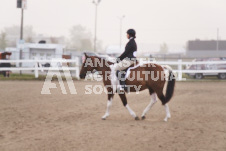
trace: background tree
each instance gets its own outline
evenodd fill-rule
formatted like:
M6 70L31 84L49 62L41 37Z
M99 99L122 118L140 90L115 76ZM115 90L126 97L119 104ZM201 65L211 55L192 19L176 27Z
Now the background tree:
M25 42L29 43L33 43L33 38L30 36L26 38L25 41Z
M5 50L5 49L7 46L6 33L5 32L1 32L0 37L0 49Z
M20 26L17 26L13 25L15 26L6 27L5 26L4 31L7 35L7 45L11 47L15 47L17 42L20 38ZM33 42L33 37L37 36L36 35L36 33L34 31L32 26L25 26L24 29L23 36L23 40L24 38L25 42ZM26 41L27 40L29 41Z
M57 44L58 44L58 38L56 37L52 37L54 36L50 37L50 43Z
M168 47L166 43L164 43L160 45L160 51L158 52L163 53L168 53Z
M85 27L81 25L77 25L73 26L70 30L70 34L69 47L79 51L86 50L93 50L92 36L90 31L87 30L86 27Z

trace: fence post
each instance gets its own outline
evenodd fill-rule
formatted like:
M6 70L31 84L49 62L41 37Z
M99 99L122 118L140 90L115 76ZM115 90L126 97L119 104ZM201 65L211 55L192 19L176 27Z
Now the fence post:
M38 62L36 60L35 65L35 78L38 78L39 77L38 70Z
M182 60L180 58L178 61L178 81L181 81L182 79Z
M77 56L76 59L76 66L77 70L74 71L76 72L75 75L77 79L80 79L79 72L79 64L80 66L79 62L79 58Z

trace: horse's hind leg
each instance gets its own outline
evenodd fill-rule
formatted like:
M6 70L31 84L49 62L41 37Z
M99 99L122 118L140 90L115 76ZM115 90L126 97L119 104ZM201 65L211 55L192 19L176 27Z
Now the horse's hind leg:
M164 121L167 121L169 117L170 119L171 117L171 116L168 104L163 105L165 106L166 116L164 119Z
M123 104L128 110L130 114L131 114L134 119L135 117L135 120L139 120L139 117L136 116L135 112L131 109L127 103L127 99L125 93L121 94L119 94L120 97Z
M164 105L166 113L166 118L165 116L164 121L167 121L169 117L170 119L171 116L168 104L166 104ZM159 98L162 102L165 102L165 97L162 92L157 92L157 94Z
M110 115L109 112L110 108L112 104L113 96L115 95L111 94L108 94L108 99L106 112L105 112L104 116L102 116L103 121L104 120Z
M157 97L156 93L152 93L154 92L149 90L150 91L151 99L150 103L148 105L144 110L141 116L142 120L146 119L145 118L145 116L146 114L157 101Z

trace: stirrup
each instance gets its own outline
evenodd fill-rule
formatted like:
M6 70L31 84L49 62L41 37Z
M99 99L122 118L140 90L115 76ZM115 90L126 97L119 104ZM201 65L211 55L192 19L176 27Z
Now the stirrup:
M118 85L120 86L116 89L120 92L124 92L125 91L126 92L127 91L127 87L124 85Z
M129 90L128 89L126 85L124 85L122 89L125 91Z
M120 86L119 90L122 91L124 91L124 89L120 84Z
M117 88L117 92L124 92L125 91L124 88L120 85L118 85Z

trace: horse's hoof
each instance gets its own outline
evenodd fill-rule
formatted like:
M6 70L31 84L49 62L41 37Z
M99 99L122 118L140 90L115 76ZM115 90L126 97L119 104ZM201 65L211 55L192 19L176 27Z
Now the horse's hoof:
M143 120L147 117L144 116L142 116L141 119Z
M135 120L140 120L138 116L137 117L136 115Z
M102 120L106 120L106 119L109 115L107 112L103 117L102 115Z

